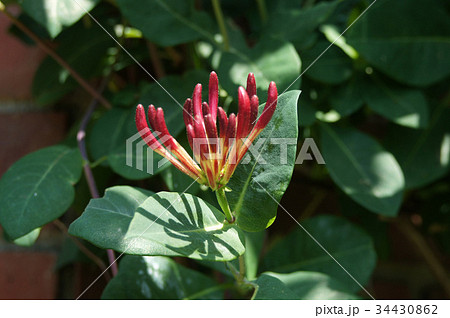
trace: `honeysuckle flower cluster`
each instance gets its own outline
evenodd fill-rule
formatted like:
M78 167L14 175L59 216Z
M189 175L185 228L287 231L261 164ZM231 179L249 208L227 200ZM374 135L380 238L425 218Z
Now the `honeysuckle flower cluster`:
M156 109L154 105L150 105L147 112L150 129L147 122L143 105L137 105L136 116L136 124L138 131L149 147L172 163L175 167L201 184L207 185L214 191L220 189L226 185L251 144L255 139L268 124L276 108L278 95L276 86L273 81L269 85L267 102L264 109L258 119L258 112L259 100L257 96L256 85L254 74L248 74L246 90L241 86L238 90L238 113L227 115L223 108L218 107L219 95L218 77L215 72L211 72L209 82L208 102L202 102L202 84L196 84L192 97L185 100L183 111L183 116L189 143L193 151L193 159L189 154L176 140L169 132L166 125L162 108Z

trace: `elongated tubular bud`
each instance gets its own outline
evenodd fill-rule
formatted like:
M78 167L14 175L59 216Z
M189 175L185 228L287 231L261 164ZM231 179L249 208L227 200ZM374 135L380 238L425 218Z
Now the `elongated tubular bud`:
M250 126L250 116L251 112L250 101L249 97L247 93L243 87L239 87L238 92L238 104L239 108L238 112L237 123L236 139L238 140L244 137L248 134Z
M222 154L222 160L219 166L219 168L221 171L224 165L225 167L229 155L230 147L233 148L235 145L236 129L236 117L234 113L231 113L228 119L228 123L223 145Z
M213 120L211 114L209 114L204 117L205 122L205 126L207 137L210 139L217 139L217 130L216 125ZM217 146L217 143L210 143L211 146Z
M175 148L175 145L173 137L171 135L168 130L165 122L164 113L162 108L157 108L156 111L154 127L153 126L154 131L158 132L159 136L160 142L162 142L164 146L168 147L169 146Z
M220 153L218 153L219 145L219 140L217 134L217 129L216 125L210 113L204 117L205 123L205 127L209 145L209 165L212 169L213 173L215 179L218 174L219 169Z
M192 124L188 124L186 127L187 137L188 137L188 141L192 150L193 150L193 139L195 138L195 134L193 125Z
M197 84L194 89L192 100L193 106L193 110L194 120L197 120L197 115L200 115L200 119L202 122L202 95L201 97L202 90L202 86L201 84Z
M250 101L250 109L251 107L250 116L250 122L249 129L246 134L247 136L253 128L255 126L258 114L259 100L257 96L256 95L252 95Z
M227 115L225 111L220 107L218 109L219 128L219 136L221 139L225 137L228 121Z
M185 124L186 128L190 123L192 126L193 122L193 108L192 101L189 97L185 102L183 108L183 117Z
M194 128L195 138L193 142L194 151L194 155L198 156L200 159L200 165L206 157L205 155L208 151L208 146L206 142L206 136L203 119L200 115L196 115L194 119Z
M242 140L238 140L236 134L236 139L234 143L229 145L230 150L227 158L224 170L224 174L221 179L221 184L227 184L229 180L233 174L240 160L239 157L238 157L242 142ZM229 135L230 137L230 144L232 141L233 131L231 130ZM231 116L230 114L229 122L229 126L232 130L233 125L230 125L231 120ZM237 143L240 142L240 144Z
M257 95L257 91L255 78L253 73L249 73L247 79L247 85L246 90L250 99L253 95Z
M209 103L211 116L215 124L217 120L217 113L219 94L218 83L218 79L217 75L213 70L210 74L209 83L208 90L209 88L208 97L209 98L208 103Z
M142 138L147 144L150 148L167 159L178 169L192 178L197 180L203 176L200 174L196 174L190 171L181 163L166 150L157 140L153 135L150 129L146 120L144 107L140 104L137 106L135 119L136 121L136 127Z
M273 81L269 85L268 96L266 104L262 113L254 128L256 130L261 130L265 128L271 119L276 108L277 104L277 99L278 95L276 85Z
M202 103L202 107L203 117L204 117L209 114L210 114L210 109L208 105L208 103L204 102Z
M228 148L229 146L232 141L236 136L236 121L237 123L236 115L233 113L231 113L229 117L228 122L225 139L225 143Z
M213 174L212 167L208 164L207 155L209 152L209 147L208 142L206 136L204 124L203 119L199 113L194 119L194 126L195 138L193 143L194 149L194 157L199 158L199 162L203 170L206 174L208 181L209 185L213 188L215 187L215 180Z
M155 124L156 116L156 110L154 105L152 103L150 106L149 104L148 110L147 112L150 125L153 130L154 131L158 131Z
M168 130L165 122L164 113L162 108L158 108L156 111L156 118L155 122L156 128L160 133L159 137L161 143L162 141L165 147L170 147L168 150L175 154L179 161L183 163L186 167L188 169L195 174L200 174L200 169L196 163L186 151L173 137Z
M144 107L140 104L137 106L135 118L136 124L137 129L141 136L146 142L149 147L153 150L159 150L164 149L161 144L160 144L152 133L149 127L146 119Z

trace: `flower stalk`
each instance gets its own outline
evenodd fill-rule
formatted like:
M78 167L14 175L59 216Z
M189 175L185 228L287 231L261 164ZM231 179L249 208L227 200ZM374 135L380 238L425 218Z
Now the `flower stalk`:
M231 211L226 197L224 188L221 188L216 191L216 196L219 204L221 208L225 215L226 219L228 223L232 223L236 220L235 219Z

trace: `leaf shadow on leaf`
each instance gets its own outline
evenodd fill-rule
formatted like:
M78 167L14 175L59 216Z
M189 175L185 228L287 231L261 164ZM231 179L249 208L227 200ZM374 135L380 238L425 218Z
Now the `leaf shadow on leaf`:
M219 237L218 235L226 231L227 225L219 226L208 226L203 217L200 199L192 196L195 207L193 210L186 196L181 195L180 197L183 203L186 213L178 212L173 202L161 197L157 194L153 196L167 210L163 213L169 213L172 217L167 221L162 219L160 215L158 216L139 208L136 212L149 220L162 227L166 235L174 239L177 243L181 241L186 242L186 245L180 246L176 246L166 242L164 243L160 242L158 243L177 254L189 256L195 254L199 256L199 259L210 260L215 260L219 258L215 255L223 255L222 251L216 247L221 246L235 257L240 255L237 249ZM224 216L217 221L223 222ZM213 259L210 258L213 254Z

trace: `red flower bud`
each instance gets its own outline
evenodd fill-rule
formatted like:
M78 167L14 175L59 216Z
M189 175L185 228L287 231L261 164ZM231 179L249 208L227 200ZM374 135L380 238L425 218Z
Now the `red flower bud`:
M247 79L247 83L246 90L249 97L252 98L252 96L256 95L257 93L256 83L255 78L253 73L249 73Z
M214 71L210 74L208 90L209 88L209 90L208 94L209 98L208 102L210 107L210 113L212 118L214 122L216 122L219 94L218 83L218 79L217 75Z
M242 86L238 90L238 103L239 109L237 119L237 127L236 138L239 139L246 137L249 131L250 123L250 112L251 114L250 100L248 94Z
M254 129L259 130L261 130L265 128L272 117L277 105L277 99L278 95L276 85L273 81L269 85L268 96L266 104L262 113L257 123L256 124Z

